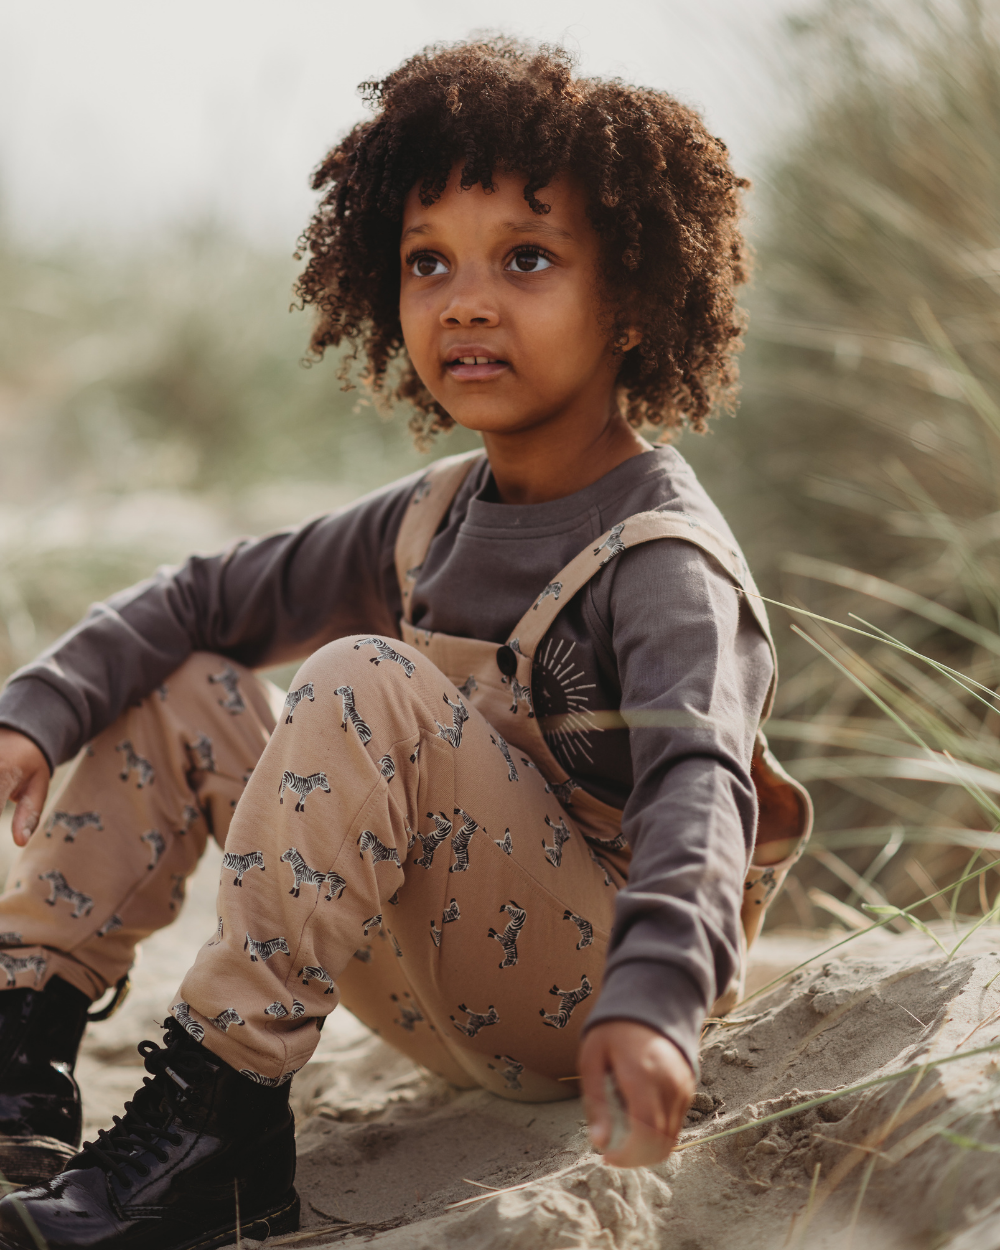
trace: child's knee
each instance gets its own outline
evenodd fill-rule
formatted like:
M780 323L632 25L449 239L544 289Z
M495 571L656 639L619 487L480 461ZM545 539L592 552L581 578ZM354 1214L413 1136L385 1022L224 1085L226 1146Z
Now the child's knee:
M428 661L420 656L416 649L399 640L372 635L350 635L332 641L311 654L300 668L293 682L293 688L319 680L334 679L338 685L354 685L380 671L397 671L407 683L417 674L419 665L427 666Z

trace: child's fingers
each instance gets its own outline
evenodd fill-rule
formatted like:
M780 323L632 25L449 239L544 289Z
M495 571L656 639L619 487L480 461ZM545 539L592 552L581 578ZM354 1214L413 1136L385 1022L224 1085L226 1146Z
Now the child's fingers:
M39 748L32 740L16 731L0 727L0 811L9 799L17 804L12 827L14 841L19 846L24 846L37 825L43 809L49 786L49 769L47 760Z
M581 1047L579 1058L580 1084L592 1144L595 1151L603 1152L610 1142L612 1130L612 1115L606 1092L606 1076L609 1065L606 1049L593 1034L588 1034Z
M47 770L36 770L28 779L15 789L11 796L17 803L12 823L13 840L17 846L22 847L26 845L31 835L37 827L47 796L49 781Z
M671 1095L659 1085L638 1075L632 1081L626 1074L619 1074L618 1084L627 1112L629 1132L626 1138L617 1149L605 1153L605 1161L615 1167L652 1166L664 1160L676 1144L677 1132L671 1132L671 1123L675 1118L671 1113Z

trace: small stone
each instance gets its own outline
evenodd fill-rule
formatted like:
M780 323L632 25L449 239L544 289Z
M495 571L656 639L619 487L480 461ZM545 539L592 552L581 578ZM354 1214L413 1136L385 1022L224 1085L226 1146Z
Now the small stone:
M722 1052L721 1057L722 1061L728 1064L734 1064L739 1062L739 1052L734 1048L728 1048Z

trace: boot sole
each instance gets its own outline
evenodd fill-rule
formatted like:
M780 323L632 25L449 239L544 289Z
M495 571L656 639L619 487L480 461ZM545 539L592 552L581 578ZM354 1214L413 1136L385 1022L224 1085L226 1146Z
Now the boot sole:
M246 1221L241 1221L240 1234L243 1239L262 1241L269 1237L298 1231L300 1222L300 1197L294 1189L291 1197L272 1211L258 1215ZM156 1250L211 1250L230 1245L237 1241L237 1229L234 1223L200 1236L194 1240L172 1243L168 1246L157 1247Z
M262 1241L269 1237L298 1231L300 1219L300 1197L293 1189L292 1195L272 1211L257 1215L246 1221L241 1221L240 1234L243 1239ZM154 1250L214 1250L238 1242L235 1222L203 1234L192 1240L177 1241L169 1243L155 1241L155 1233L147 1243ZM0 1234L0 1250L6 1250L12 1244Z

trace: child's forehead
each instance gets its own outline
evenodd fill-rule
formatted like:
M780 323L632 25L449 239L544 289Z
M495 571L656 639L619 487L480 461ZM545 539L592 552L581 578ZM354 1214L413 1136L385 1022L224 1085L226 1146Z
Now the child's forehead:
M419 182L415 183L405 199L402 224L402 237L404 241L453 225L476 222L480 227L512 234L534 234L566 239L585 231L589 224L586 211L586 198L582 185L570 171L562 171L536 192L539 200L548 206L548 212L541 214L533 212L524 195L528 177L522 172L497 170L492 173L492 187L486 190L480 182L464 188L461 182L461 166L456 166L452 171L444 191L432 204L426 205L421 202Z

